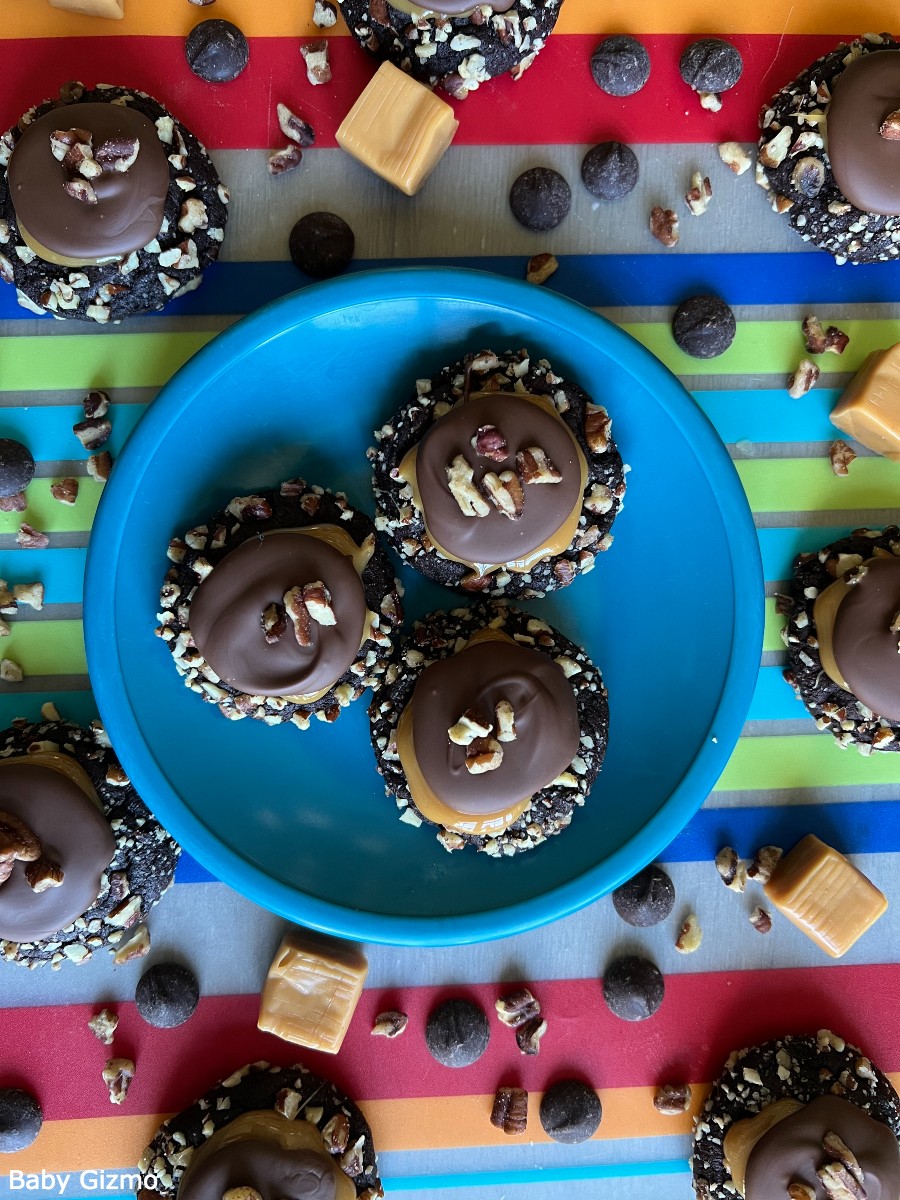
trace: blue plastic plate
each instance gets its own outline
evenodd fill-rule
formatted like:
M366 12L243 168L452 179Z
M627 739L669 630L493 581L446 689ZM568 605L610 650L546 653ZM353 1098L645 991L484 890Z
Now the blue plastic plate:
M91 537L84 599L88 663L100 711L121 760L146 802L192 855L218 877L263 906L299 923L368 942L444 946L506 936L559 918L607 892L659 854L701 804L725 765L749 706L761 651L763 591L758 546L748 506L730 459L709 423L675 378L633 339L589 310L537 287L470 271L425 268L352 275L292 294L239 322L201 351L165 386L127 442L103 497ZM366 451L375 428L413 393L413 382L474 349L527 346L608 406L621 453L632 470L613 545L590 575L532 608L584 646L603 671L610 692L611 740L601 776L568 832L511 861L441 849L431 830L402 824L374 769L364 697L330 725L268 727L251 719L231 723L185 688L153 629L168 540L205 519L229 498L295 475L347 492L354 505L373 511ZM400 567L409 618L463 601Z

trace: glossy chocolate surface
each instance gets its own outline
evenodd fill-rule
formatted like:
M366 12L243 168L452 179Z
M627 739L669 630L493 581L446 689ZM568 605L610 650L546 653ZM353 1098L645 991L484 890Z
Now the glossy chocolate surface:
M900 632L891 632L890 627L900 611L900 558L871 558L866 564L866 573L844 596L835 616L833 634L833 652L838 667L854 696L878 715L892 721L900 720Z
M900 50L881 50L865 54L853 61L835 81L833 96L827 112L828 151L836 182L848 200L863 211L882 214L900 214L900 141L885 139L878 131L886 117L900 108Z

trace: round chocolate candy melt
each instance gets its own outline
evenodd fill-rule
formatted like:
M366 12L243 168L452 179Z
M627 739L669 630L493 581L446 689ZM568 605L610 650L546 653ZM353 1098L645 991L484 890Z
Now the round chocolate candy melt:
M576 1144L589 1139L596 1131L602 1120L602 1106L596 1091L578 1079L565 1079L557 1082L547 1089L542 1098L539 1111L541 1124L545 1132L555 1141L566 1144Z
M172 1028L184 1024L196 1009L199 999L199 987L196 977L188 968L176 963L160 963L149 968L141 977L137 985L135 996L138 1012L147 1023L158 1028Z
M861 579L847 591L835 615L832 642L835 661L852 694L878 716L891 721L900 721L900 558L873 558L867 562Z
M10 497L24 491L34 476L35 464L32 454L22 443L13 439L0 438L0 497Z
M601 40L592 54L590 65L593 78L598 87L611 96L624 97L633 95L640 91L648 81L651 67L649 54L641 42L629 35L614 35Z
M425 1036L427 1051L440 1063L448 1067L458 1068L470 1065L479 1059L487 1048L490 1037L490 1026L487 1018L481 1007L468 1000L460 998L446 1001L433 1010L427 1020Z
M700 295L688 298L679 305L673 317L672 330L675 342L682 351L695 358L708 359L719 356L729 348L736 334L736 320L733 312L726 302L713 295Z
M301 270L317 279L331 278L345 270L353 258L355 247L355 237L351 228L343 218L331 212L319 211L306 214L296 222L291 231L289 241L289 250L292 261Z
M638 160L629 146L615 141L599 143L589 150L582 161L581 170L582 181L590 193L603 201L615 201L629 194L637 184L639 173Z
M554 170L542 167L537 167L526 171L516 178L510 190L509 201L513 215L520 224L531 231L540 232L551 230L559 225L568 214L571 204L571 190L564 177Z
M679 66L682 79L697 92L720 93L730 89L738 82L743 70L743 60L737 48L723 39L708 38L698 40L687 46L681 55Z
M11 1087L0 1088L0 1153L11 1153L25 1149L35 1141L42 1127L43 1116L41 1107L35 1098L23 1089Z
M834 82L832 98L827 111L828 153L836 184L849 201L862 211L888 215L900 214L900 140L883 136L880 130L887 117L900 109L900 51L892 49L869 52L853 60Z
M613 1014L627 1021L640 1021L649 1018L657 1011L664 997L664 980L657 967L647 959L639 956L626 956L613 961L608 967L603 978L603 997Z
M666 919L674 908L675 890L671 878L658 866L650 865L612 892L612 901L618 915L629 924L636 927L652 927Z
M214 83L229 82L237 78L247 66L249 61L249 45L243 32L234 24L222 19L213 18L201 22L192 29L185 43L185 51L188 64L191 70L204 81Z
M169 184L169 165L154 123L136 108L115 103L89 102L53 109L27 125L8 162L9 193L21 228L38 246L64 258L88 264L130 254L151 242L160 232ZM100 174L85 178L53 155L50 136L60 130L65 134L76 121L79 134L88 133L95 164L104 164ZM117 169L103 148L136 147L136 159L124 170ZM66 183L71 179L91 184L97 203L88 203L66 192Z

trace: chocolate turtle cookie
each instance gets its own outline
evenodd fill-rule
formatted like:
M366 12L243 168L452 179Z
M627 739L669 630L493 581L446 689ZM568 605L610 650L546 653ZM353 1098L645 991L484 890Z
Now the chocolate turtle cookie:
M153 99L140 91L104 85L89 90L77 82L62 86L59 97L31 108L0 140L0 278L16 287L20 304L37 313L104 324L162 309L169 300L197 288L206 267L218 257L227 218L228 195L208 154L197 138Z
M371 1131L359 1108L331 1083L300 1066L279 1067L262 1062L241 1068L161 1126L139 1162L138 1200L175 1200L247 1200L251 1197L311 1197L338 1200L375 1200L383 1195Z
M602 764L608 737L607 694L599 671L584 652L547 623L518 609L482 602L469 608L431 614L418 623L400 654L393 678L378 692L369 710L377 767L400 810L400 820L417 827L424 822L437 826L437 839L449 852L470 844L496 858L531 849L568 826L576 808L583 805Z
M802 238L831 253L838 262L867 263L892 260L900 255L900 53L900 44L889 35L866 34L863 38L839 46L818 60L774 97L762 114L757 181L768 190L774 211L785 214Z
M825 1028L809 1038L789 1036L731 1054L695 1125L692 1164L694 1187L699 1200L733 1200L737 1194L751 1200L836 1200L839 1196L883 1200L900 1195L900 1100L887 1077L857 1048Z
M410 0L338 0L348 26L360 45L380 59L386 59L429 86L439 85L454 98L460 99L486 82L507 72L516 80L532 64L555 25L564 0L496 0L490 5L474 4L469 0L442 0L439 9L419 5Z
M232 720L251 716L273 725L288 721L305 730L312 716L329 722L384 674L392 649L394 631L401 623L400 587L370 519L350 506L345 496L293 478L272 489L234 499L206 523L169 542L168 557L173 562L161 590L158 635L165 642L186 685Z
M99 722L86 730L57 718L34 724L20 719L0 735L0 955L29 967L87 962L95 950L106 948L126 960L149 948L149 940L133 933L171 884L180 849L146 809L119 763Z
M815 553L800 554L795 560L791 593L780 601L788 621L782 633L788 649L788 668L783 673L822 730L828 730L843 748L854 744L862 754L900 749L900 527L890 526L881 531L860 529Z
M435 378L416 381L417 396L395 413L375 435L378 445L370 450L377 510L376 525L410 566L437 583L494 596L533 598L566 585L593 568L597 554L612 544L610 529L625 496L624 466L612 437L610 415L579 386L555 374L547 360L533 360L523 351L498 354L487 350L444 368Z

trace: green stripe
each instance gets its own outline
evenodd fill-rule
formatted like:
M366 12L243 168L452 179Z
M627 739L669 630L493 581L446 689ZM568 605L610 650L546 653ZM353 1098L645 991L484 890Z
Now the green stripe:
M16 533L23 522L30 524L35 528L45 533L56 533L85 531L90 530L99 501L103 485L89 478L80 477L78 495L74 506L66 505L54 499L49 491L53 480L43 478L34 480L27 488L28 509L23 513L0 513L0 533L7 534Z
M853 748L842 751L829 733L812 733L805 736L744 737L739 740L734 752L716 786L715 791L738 790L794 789L836 786L857 786L900 783L900 753L874 753L865 757Z
M765 599L765 610L763 644L763 651L785 651L785 646L780 631L785 622L785 618L777 613L775 607L776 602L773 596Z
M78 620L17 621L13 620L9 622L11 633L0 644L0 655L10 658L21 666L26 675L64 674L87 674L87 665L84 647L82 623Z
M215 336L212 331L183 333L103 334L9 337L5 338L1 390L17 391L70 389L87 391L94 388L151 387L160 386L195 353Z
M814 458L738 460L735 464L752 510L756 513L795 511L809 512L874 508L878 509L895 508L900 500L900 465L881 457L862 457L851 462L848 476L834 476L828 456Z

